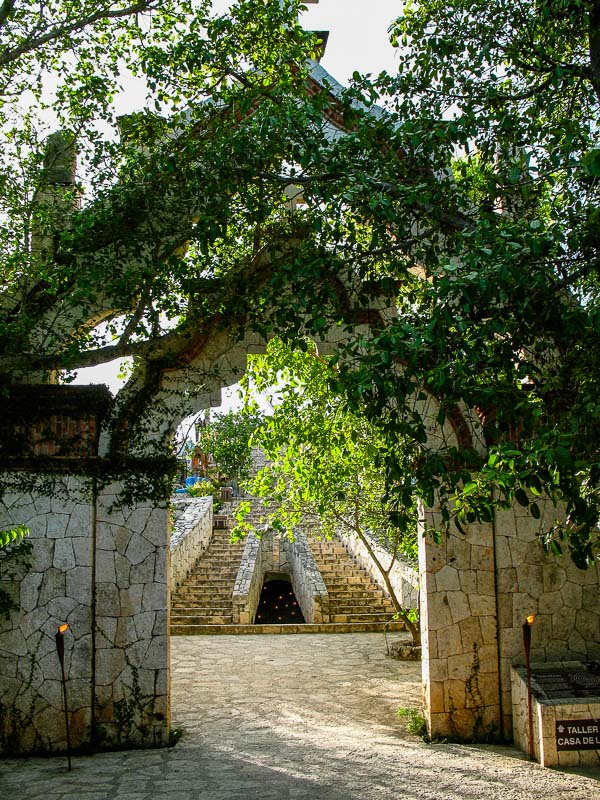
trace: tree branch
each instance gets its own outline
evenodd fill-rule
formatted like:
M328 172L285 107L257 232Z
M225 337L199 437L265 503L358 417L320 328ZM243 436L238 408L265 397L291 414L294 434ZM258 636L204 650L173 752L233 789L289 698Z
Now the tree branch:
M0 29L4 26L8 19L11 15L13 11L16 0L5 0L0 8Z
M27 39L13 49L6 49L0 56L0 66L5 66L17 60L23 55L70 34L84 29L103 19L116 19L126 17L138 13L151 10L154 6L158 4L158 0L141 0L133 5L120 9L110 10L106 9L68 23L56 26L45 34L33 38ZM3 7L8 3L14 6L14 0L5 0Z

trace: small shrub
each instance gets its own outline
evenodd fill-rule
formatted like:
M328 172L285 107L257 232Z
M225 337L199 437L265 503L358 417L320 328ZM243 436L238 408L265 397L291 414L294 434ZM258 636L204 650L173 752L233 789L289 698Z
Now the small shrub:
M398 718L406 720L406 728L409 733L425 738L427 735L427 728L425 719L417 709L413 708L401 707L396 711Z

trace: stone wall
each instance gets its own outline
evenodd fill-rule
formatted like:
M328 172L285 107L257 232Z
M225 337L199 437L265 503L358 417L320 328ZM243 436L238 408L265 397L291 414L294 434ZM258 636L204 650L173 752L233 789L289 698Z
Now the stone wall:
M307 623L329 622L328 594L305 536L301 533L297 533L295 542L291 542L285 537L280 537L273 529L263 532L259 538L253 534L248 535L239 570L236 579L233 596L233 623L252 624L254 620L264 582L269 575L289 575L295 595Z
M174 518L170 540L170 562L171 566L170 581L171 592L186 579L199 557L203 555L207 548L212 535L213 517L213 504L212 497L176 499L172 502Z
M538 661L579 660L600 661L600 565L584 570L578 569L567 555L559 557L544 551L539 539L539 533L545 527L549 527L558 513L551 503L538 503L542 510L541 520L536 520L527 514L527 509L517 506L508 511L499 511L496 516L495 536L496 542L498 621L503 711L507 732L512 731L511 665L524 663L522 625L529 614L536 615L532 630L531 659Z
M427 529L436 526L437 518L431 514L424 514L420 522L419 564L421 584L420 607L422 637L424 701L429 730L432 737L450 737L462 739L500 738L502 725L500 705L493 535L493 525L470 525L466 535L452 531L437 544Z
M31 569L9 584L19 610L0 620L0 748L2 752L57 751L66 747L59 663L54 639L58 626L66 622L70 626L64 637L67 686L72 746L76 748L165 744L169 731L168 620L168 510L139 498L126 507L119 507L122 484L108 486L97 493L95 478L79 475L24 473L2 475L2 483L9 486L0 503L0 524L5 527L21 522L29 527L33 551Z
M288 570L291 577L293 590L306 622L311 623L326 623L330 621L329 602L329 596L324 582L309 546L307 538L303 533L296 531L294 543L285 538L281 541L282 563L289 565Z
M55 637L59 625L69 623L69 630L65 635L65 661L70 708L71 740L75 748L88 741L92 725L94 654L93 640L94 584L94 545L90 534L93 518L91 480L81 476L59 477L52 480L31 477L27 492L6 491L0 504L0 528L7 528L18 522L28 526L33 547L30 570L19 569L16 580L3 580L0 585L9 591L20 610L10 614L8 620L0 615L0 752L27 752L60 750L66 748L60 665L57 655ZM3 475L4 482L15 483L15 475ZM53 489L50 498L44 490Z
M273 560L272 555L273 546L271 533L265 533L260 538L251 533L247 536L239 570L235 582L232 599L233 603L233 624L252 624L257 610L265 574L271 569Z
M467 739L496 738L510 740L512 736L511 666L524 662L523 623L528 615L535 615L532 631L532 659L539 661L576 660L598 660L600 656L600 571L598 566L585 570L578 570L568 556L558 557L545 552L540 543L539 534L559 512L548 503L540 520L533 520L522 507L496 513L493 525L469 525L465 536L454 530L437 545L431 535L421 537L419 559L421 582L421 621L423 640L423 675L426 715L432 736L451 736ZM422 514L422 532L439 522L435 514Z
M403 609L417 609L419 604L419 577L417 564L411 562L403 557L399 556L392 567L389 577L397 598ZM339 537L356 560L364 567L374 580L387 594L388 590L380 570L376 566L367 549L356 533L344 531ZM389 565L392 556L373 540L370 544L377 558L386 569Z
M169 520L167 507L157 507L151 502L139 502L129 507L118 507L120 485L114 485L102 491L97 500L96 530L95 621L94 633L95 647L95 712L96 740L98 744L166 745L170 726L168 619L169 610L168 559Z

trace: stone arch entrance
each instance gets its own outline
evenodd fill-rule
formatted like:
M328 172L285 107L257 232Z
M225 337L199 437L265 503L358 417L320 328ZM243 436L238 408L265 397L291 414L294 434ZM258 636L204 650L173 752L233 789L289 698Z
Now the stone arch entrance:
M67 673L73 706L71 713L74 746L155 745L167 742L170 724L168 611L169 607L168 508L154 494L167 466L157 455L180 418L219 394L218 381L201 396L190 393L189 376L206 367L197 361L186 371L168 373L157 396L135 424L144 435L129 437L130 452L121 451L120 472L115 475L110 422L128 396L112 405L108 395L97 388L39 387L45 401L28 406L17 392L7 420L18 435L23 454L3 476L10 489L3 497L2 526L18 520L29 526L34 544L33 570L17 577L13 589L20 606L0 628L0 646L5 664L0 685L3 724L2 749L26 752L64 748L60 685L54 638L57 626L67 621ZM496 513L492 523L470 526L464 535L454 531L438 544L428 535L420 539L421 616L425 707L431 734L466 738L510 738L512 730L511 666L522 659L522 624L527 614L537 615L532 657L543 660L569 657L600 658L599 631L598 569L584 572L543 552L536 539L537 522L517 509ZM417 400L429 424L432 447L480 435L468 412L439 428L435 399ZM232 345L224 335L216 356L226 381L238 376L247 354L265 347L256 337ZM436 525L435 510L420 513L423 532ZM340 343L338 329L324 346L333 349ZM150 429L153 414L158 411L159 424Z
M22 456L3 477L11 488L3 497L2 526L19 521L29 526L35 550L33 568L14 585L20 607L0 629L0 645L9 665L0 682L3 726L2 749L8 752L54 751L65 747L60 679L54 639L58 625L69 624L65 640L67 677L71 699L71 733L73 746L158 745L168 741L170 716L168 613L169 609L169 511L158 490L168 464L159 456L180 419L219 394L218 383L203 396L192 394L190 379L207 365L198 359L188 369L168 373L149 408L144 408L126 440L112 424L131 395L131 387L113 403L107 393L98 388L38 387L35 402L28 406L17 391L8 421L19 432ZM217 354L220 381L227 382L245 366L246 355L266 346L255 337L234 345L223 334ZM331 340L320 345L331 352L340 344L339 329L333 329ZM451 428L438 437L453 436Z
M9 587L20 607L0 627L2 749L49 750L64 748L60 678L54 638L58 624L70 624L66 648L74 745L165 744L169 732L168 547L169 512L160 487L169 464L163 457L177 422L192 411L218 403L221 387L233 383L244 370L247 353L260 352L266 341L257 333L242 333L246 317L242 314L229 320L216 316L206 328L190 331L162 358L145 359L114 403L101 390L73 391L73 387L36 387L35 403L26 402L29 389L13 388L4 423L11 432L3 457L5 493L2 499L2 527L19 521L29 526L34 544L33 566ZM420 559L425 701L430 732L433 736L510 737L512 709L509 669L522 657L521 627L526 615L538 615L533 656L546 659L573 656L600 658L598 568L584 574L542 552L536 540L537 523L516 508L496 513L490 524L470 526L465 534L454 533L438 545L429 536L421 539ZM321 347L332 352L349 336L364 334L384 325L394 311L394 299L372 293L359 299L355 286L332 267L328 275L338 314ZM429 394L414 398L415 410L425 421L431 449L467 443L478 452L486 452L478 416L464 407L438 425L436 400ZM193 215L189 208L184 222L169 220L162 234L178 247ZM57 351L85 321L69 308L63 340L56 340ZM422 531L437 527L435 510L422 512ZM314 67L310 91L323 91L323 71ZM114 310L113 298L100 297L97 318ZM326 123L344 129L334 105ZM261 251L261 267L267 273L273 254Z

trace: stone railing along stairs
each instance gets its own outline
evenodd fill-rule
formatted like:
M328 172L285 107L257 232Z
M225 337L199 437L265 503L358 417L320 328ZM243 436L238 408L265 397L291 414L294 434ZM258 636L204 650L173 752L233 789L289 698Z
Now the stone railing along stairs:
M172 595L171 602L170 630L172 634L183 634L201 632L214 632L214 626L231 625L233 619L232 592L244 548L244 542L230 543L230 530L215 528L206 552L198 561L191 573ZM209 631L199 630L208 626Z

